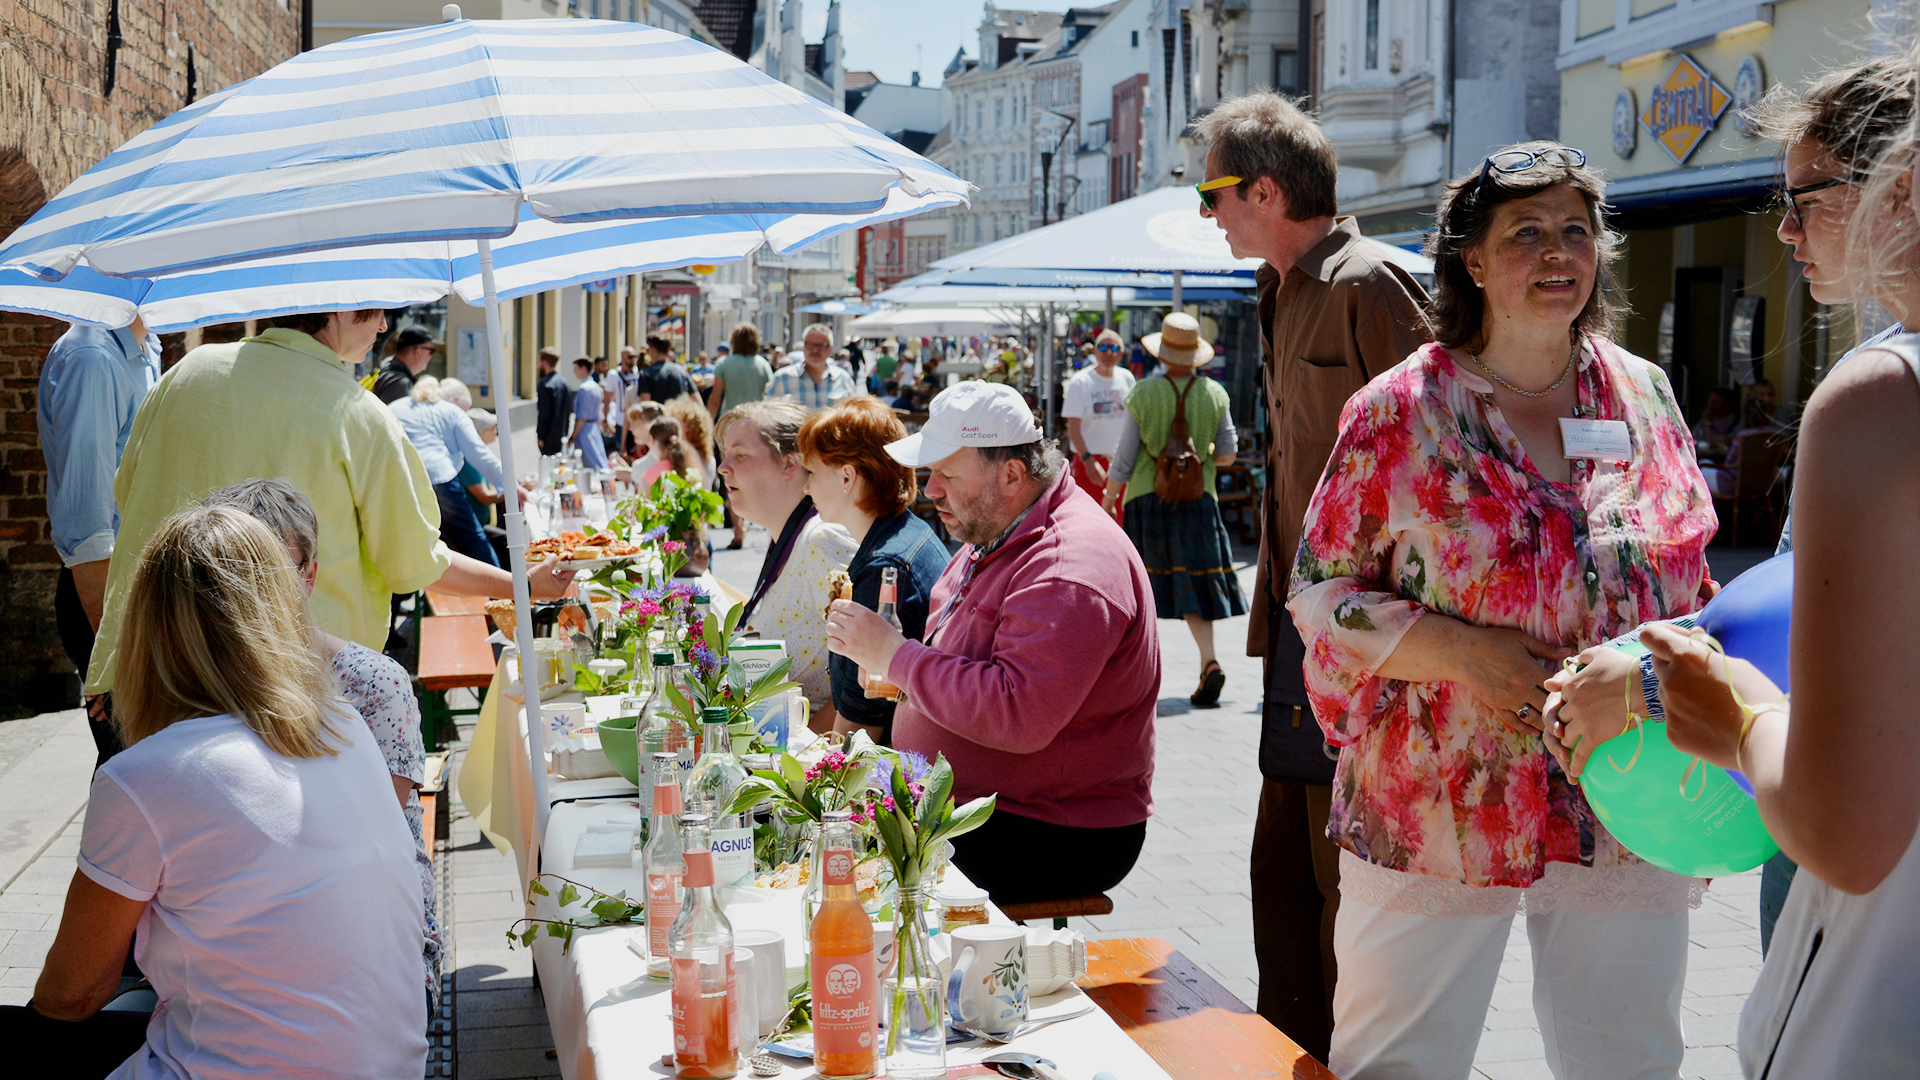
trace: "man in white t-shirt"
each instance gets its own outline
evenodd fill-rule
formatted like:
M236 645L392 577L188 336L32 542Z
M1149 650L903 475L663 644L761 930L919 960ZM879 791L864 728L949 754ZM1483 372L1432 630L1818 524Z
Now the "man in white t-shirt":
M1095 341L1094 366L1080 370L1066 384L1062 413L1067 419L1068 433L1073 452L1072 470L1075 482L1098 502L1124 425L1125 401L1136 382L1130 371L1117 365L1123 353L1123 342L1113 329L1104 329ZM1123 510L1116 505L1114 512L1116 520L1120 520Z

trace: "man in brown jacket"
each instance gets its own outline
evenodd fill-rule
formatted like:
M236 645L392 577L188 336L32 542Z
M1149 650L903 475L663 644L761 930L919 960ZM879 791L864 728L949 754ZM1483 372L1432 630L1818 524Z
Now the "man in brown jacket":
M1285 610L1285 599L1304 515L1337 437L1341 409L1351 395L1427 341L1423 287L1362 236L1353 218L1336 218L1334 147L1319 125L1283 96L1263 90L1221 103L1195 126L1210 146L1201 213L1224 229L1235 256L1266 259L1257 276L1270 439L1260 561L1251 618L1248 654L1267 658L1260 756L1263 786L1250 862L1256 957L1260 971L1258 1012L1323 1062L1331 1035L1334 982L1333 926L1339 898L1337 848L1326 836L1334 764L1308 706L1302 670L1304 647Z

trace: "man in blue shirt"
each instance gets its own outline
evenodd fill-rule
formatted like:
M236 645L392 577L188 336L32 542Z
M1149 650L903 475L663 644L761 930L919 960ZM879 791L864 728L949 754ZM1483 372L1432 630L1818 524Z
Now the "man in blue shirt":
M55 597L56 621L66 653L84 677L103 612L108 570L120 521L113 491L115 476L138 409L159 376L160 341L137 318L130 327L114 330L76 323L51 347L39 379L37 416L41 447L47 466L46 494L53 543L63 562ZM102 763L120 748L104 704L89 702L89 725Z

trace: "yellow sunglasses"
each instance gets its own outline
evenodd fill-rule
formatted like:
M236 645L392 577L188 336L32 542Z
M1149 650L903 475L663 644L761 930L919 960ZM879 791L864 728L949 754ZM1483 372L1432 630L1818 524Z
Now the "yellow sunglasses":
M1244 180L1237 176L1223 176L1195 185L1195 189L1199 196L1204 207L1210 210L1215 209L1216 191L1241 184Z

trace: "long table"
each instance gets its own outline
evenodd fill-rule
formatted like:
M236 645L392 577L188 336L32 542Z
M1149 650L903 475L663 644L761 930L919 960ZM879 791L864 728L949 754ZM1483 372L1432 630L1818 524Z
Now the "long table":
M533 949L562 1076L571 1080L660 1075L659 1063L673 1045L666 984L647 979L644 961L627 943L646 932L644 927L605 927L576 933L567 952L556 938L539 937ZM968 1064L1004 1048L1025 1051L1055 1060L1068 1080L1089 1080L1102 1070L1124 1080L1170 1080L1169 1074L1101 1008L1024 1035L1010 1046L955 1046L948 1049L949 1066ZM637 859L633 868L572 868L573 845L590 824L639 811L637 793L629 786L624 794L611 798L577 794L552 808L544 844L543 869L607 892L623 889L630 895L643 895L644 879ZM779 930L787 942L789 969L801 965L799 890L726 889L723 906L736 929L759 928ZM1036 1015L1063 1013L1088 1000L1086 992L1071 985L1055 994L1033 999L1030 1006ZM813 1077L809 1064L783 1061L782 1077ZM537 898L536 913L545 918L560 913L555 897ZM556 783L555 788L581 792L585 789Z

